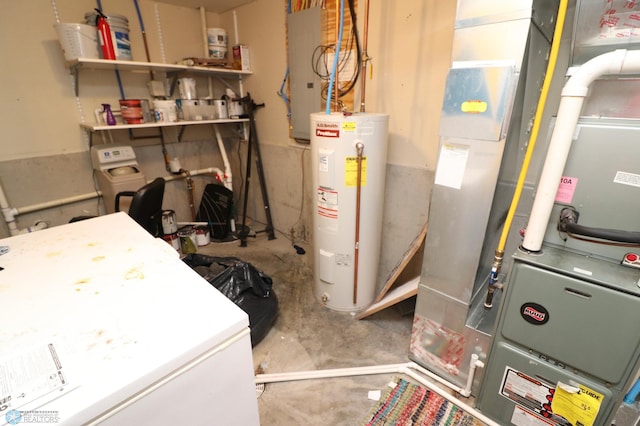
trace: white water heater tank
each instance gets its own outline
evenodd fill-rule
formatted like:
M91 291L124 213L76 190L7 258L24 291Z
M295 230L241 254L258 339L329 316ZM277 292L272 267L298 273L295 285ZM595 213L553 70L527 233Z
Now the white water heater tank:
M376 113L312 113L311 118L311 139L313 187L316 192L313 217L314 285L315 296L330 309L355 312L364 309L374 302L380 253L388 137L388 115Z

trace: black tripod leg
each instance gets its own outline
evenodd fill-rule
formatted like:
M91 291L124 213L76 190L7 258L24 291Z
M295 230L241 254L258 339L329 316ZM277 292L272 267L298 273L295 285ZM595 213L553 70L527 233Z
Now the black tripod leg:
M246 240L248 235L248 231L246 225L247 207L248 201L248 197L251 175L251 163L252 141L254 136L252 131L250 128L250 132L247 147L247 156L245 178L243 213L242 222L241 226L242 228L239 233L240 237L240 246L244 247L248 246Z
M257 133L253 111L252 109L249 115L250 115L250 133L256 137L255 144L253 145L256 152L256 167L258 174L262 198L267 222L267 226L264 231L268 233L268 239L272 240L276 238L275 236L269 202L266 184L259 145L259 142L257 138Z

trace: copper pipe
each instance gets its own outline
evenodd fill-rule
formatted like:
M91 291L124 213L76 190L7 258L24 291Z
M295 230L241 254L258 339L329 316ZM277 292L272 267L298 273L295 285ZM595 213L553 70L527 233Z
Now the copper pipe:
M359 259L359 245L360 223L361 186L362 182L362 164L364 144L361 142L356 143L357 155L357 170L356 193L356 212L355 235L354 265L354 276L353 299L353 305L357 304L358 271Z
M361 80L360 107L360 112L365 112L366 108L365 107L366 76L367 64L370 59L368 55L368 35L369 13L369 0L365 0L365 12L363 41L362 60Z

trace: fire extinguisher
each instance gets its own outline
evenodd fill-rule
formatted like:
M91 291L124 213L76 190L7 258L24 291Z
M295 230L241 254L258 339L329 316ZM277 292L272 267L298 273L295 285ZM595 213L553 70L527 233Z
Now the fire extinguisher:
M110 27L107 21L107 17L98 9L96 8L97 15L96 23L103 59L114 60L116 59L116 57L112 39Z

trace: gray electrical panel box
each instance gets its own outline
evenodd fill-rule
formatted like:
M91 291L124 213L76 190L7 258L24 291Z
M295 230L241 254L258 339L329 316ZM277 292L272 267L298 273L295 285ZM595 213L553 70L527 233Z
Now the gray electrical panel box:
M321 91L322 79L314 73L312 60L314 51L321 43L321 26L322 8L316 7L289 14L287 18L288 34L289 83L290 87L291 122L292 127L291 136L296 139L310 140L310 114L321 110L322 104Z

